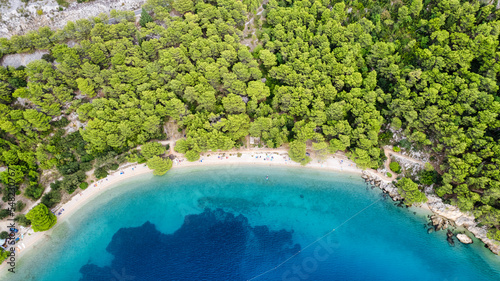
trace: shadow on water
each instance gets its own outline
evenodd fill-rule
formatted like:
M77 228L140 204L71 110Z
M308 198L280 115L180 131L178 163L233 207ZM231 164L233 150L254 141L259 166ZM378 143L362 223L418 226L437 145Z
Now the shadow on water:
M104 281L115 280L246 280L258 271L256 264L267 266L281 262L300 249L300 245L292 243L292 232L283 230L277 231L270 231L267 226L250 227L247 218L241 215L236 216L220 209L214 210L206 209L203 213L195 215L187 215L183 224L175 233L166 235L158 231L154 225L148 222L139 227L123 228L116 232L106 250L114 256L111 266L102 267L89 263L83 266L80 270L83 276L80 280Z

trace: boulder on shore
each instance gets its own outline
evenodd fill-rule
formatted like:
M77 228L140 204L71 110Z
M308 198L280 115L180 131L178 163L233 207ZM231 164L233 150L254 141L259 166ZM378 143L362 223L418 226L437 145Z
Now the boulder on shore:
M459 241L464 244L471 244L473 243L472 239L465 234L457 234L456 236Z
M431 221L432 225L434 225L436 231L447 229L449 224L448 220L440 216L436 215L432 215L431 217Z

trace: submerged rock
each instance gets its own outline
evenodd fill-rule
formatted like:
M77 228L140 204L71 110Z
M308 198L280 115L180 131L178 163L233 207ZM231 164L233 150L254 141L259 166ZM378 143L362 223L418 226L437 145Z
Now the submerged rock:
M434 232L434 228L430 227L432 228L428 228L427 231L428 235L429 234L433 232Z
M443 229L443 230L448 228L449 224L448 220L442 217L437 215L432 215L431 218L432 225L434 225L436 231Z
M464 244L471 244L473 243L472 239L465 234L457 234L456 236L459 241Z
M448 237L447 240L450 246L455 246L454 242L452 237Z

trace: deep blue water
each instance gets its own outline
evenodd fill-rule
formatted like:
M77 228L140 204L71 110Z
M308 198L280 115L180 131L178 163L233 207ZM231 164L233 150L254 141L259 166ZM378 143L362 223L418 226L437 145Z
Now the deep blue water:
M115 258L112 262L111 266L99 267L93 264L83 266L80 271L84 274L82 280L110 280L114 274L122 269L127 269L126 274L131 277L139 277L143 280L202 280L207 279L218 280L222 278L226 280L245 280L252 277L247 274L254 271L255 263L262 263L271 264L279 260L284 260L301 249L299 245L293 245L291 232L283 231L271 231L265 226L251 227L243 215L235 216L220 209L216 210L207 210L201 214L187 216L183 226L173 234L161 234L151 223L147 222L140 227L120 229L114 236L107 249ZM151 264L156 270L151 270Z
M471 245L462 245L457 240L453 248L447 244L445 231L428 234L424 226L427 214L417 209L397 208L390 199L384 199L380 190L368 188L358 176L313 170L290 168L239 166L212 167L176 169L161 177L141 176L104 193L81 209L67 221L57 226L51 238L19 261L16 274L10 274L1 280L212 280L289 280L500 280L500 258L491 254L478 239Z

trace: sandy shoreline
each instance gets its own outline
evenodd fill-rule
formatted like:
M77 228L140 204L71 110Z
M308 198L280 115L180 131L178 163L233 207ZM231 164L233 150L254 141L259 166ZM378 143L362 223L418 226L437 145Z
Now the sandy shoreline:
M334 171L362 175L362 170L357 168L355 164L344 156L340 155L329 156L325 161L321 162L317 160L313 160L307 166L302 166L298 163L291 161L288 155L285 151L273 151L242 151L240 157L237 156L237 152L226 152L206 153L202 155L199 161L193 162L189 162L184 159L175 159L172 169L201 166L240 165L254 165L281 166L300 167ZM135 164L127 163L106 178L100 180L92 184L86 189L73 196L71 200L61 206L56 212L57 215L60 210L64 210L61 214L57 216L58 221L55 227L48 231L35 233L30 229L16 246L16 263L18 263L21 257L37 246L43 238L51 235L53 229L68 219L79 209L87 203L98 194L117 186L121 182L136 176L153 172L144 164ZM8 264L2 263L0 270L7 273Z

